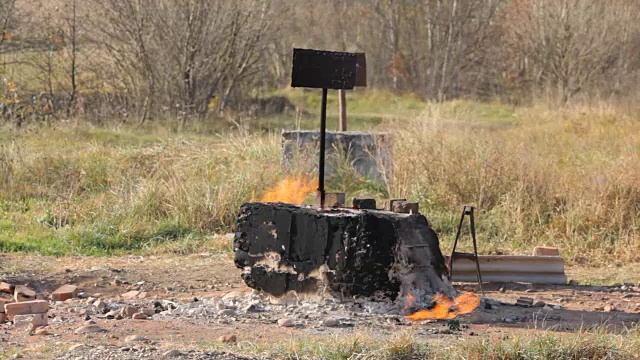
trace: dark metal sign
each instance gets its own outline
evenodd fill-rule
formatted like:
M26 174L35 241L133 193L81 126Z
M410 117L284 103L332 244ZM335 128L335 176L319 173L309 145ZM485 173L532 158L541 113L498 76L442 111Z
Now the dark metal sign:
M356 70L357 58L355 53L328 51L313 50L309 49L293 49L292 87L322 88L325 89L353 89L356 81Z

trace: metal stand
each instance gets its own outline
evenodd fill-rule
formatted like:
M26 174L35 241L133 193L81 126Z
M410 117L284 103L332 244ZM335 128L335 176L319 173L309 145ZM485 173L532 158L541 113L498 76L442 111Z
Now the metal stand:
M484 293L482 285L482 279L478 256L474 217L474 208L471 206L464 206L461 218L459 224L450 259L449 260L449 274L450 278L453 278L453 264L455 259L467 259L475 261L477 269L477 276L481 291L484 297ZM473 241L474 253L470 253L456 252L456 248L461 234L461 230L465 215L469 215L470 229L470 233Z
M325 166L325 150L326 118L327 96L328 88L322 88L321 115L320 138L319 170L318 190L320 197L320 208L324 208L325 202L325 190L324 186Z

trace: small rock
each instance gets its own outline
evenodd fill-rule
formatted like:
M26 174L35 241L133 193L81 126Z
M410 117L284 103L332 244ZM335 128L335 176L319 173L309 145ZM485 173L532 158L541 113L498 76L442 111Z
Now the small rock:
M79 334L94 333L106 331L104 329L97 325L93 324L91 325L85 325L78 328L74 331L75 334Z
M605 305L603 309L604 311L605 312L611 312L616 311L616 310L615 306L610 305L606 305L606 307Z
M133 291L129 291L121 295L122 298L127 299L134 299L140 295L140 291L135 291L135 290Z
M177 357L182 355L182 352L176 349L172 350L171 350L164 352L162 356L165 357Z
M443 328L438 330L438 334L450 334L453 332L448 328Z
M225 302L220 301L218 302L217 302L215 306L218 311L226 310L227 308L225 304L223 303Z
M134 314L138 313L138 309L137 308L133 306L127 305L121 309L120 314L123 318L131 318Z
M93 306L100 310L103 310L107 308L107 306L104 300L100 299L98 299L93 302Z
M50 335L50 333L46 330L48 329L43 328L39 328L35 330L35 335L44 335L42 336Z
M620 283L615 283L610 286L612 287L620 287L623 285Z
M536 301L533 305L533 307L537 307L541 308L545 306L547 304L543 301L540 300Z
M125 342L128 343L133 342L144 341L148 340L143 336L133 334L135 335L130 335L125 338Z
M286 318L282 318L277 321L277 324L282 327L290 327L294 326L294 322L292 319Z
M146 292L141 292L136 296L140 299L144 299L148 297L148 293Z
M71 352L82 348L86 345L82 344L75 344L70 347L68 351Z
M323 326L328 327L337 327L341 324L339 319L333 318L327 318L329 319L325 319L322 323Z
M624 295L623 294L622 298L630 298L636 296L632 293L628 293Z
M139 320L145 320L149 317L143 313L136 313L132 315L132 319Z
M503 322L504 321L506 323L514 323L515 321L513 319L509 318L504 318Z
M624 285L628 287L633 287L634 285L634 283L632 282L624 282Z
M237 342L237 338L236 335L223 335L218 338L218 342L219 341L223 343L233 343Z
M144 314L148 316L151 316L155 314L156 313L154 309L155 308L146 307L148 308L143 308L141 312Z
M234 311L231 309L226 309L224 310L218 311L217 315L223 317L230 317L235 315L235 311Z
M84 322L84 325L96 325L96 322L93 320L88 320Z
M500 293L505 293L506 290L505 287L501 287L499 290Z

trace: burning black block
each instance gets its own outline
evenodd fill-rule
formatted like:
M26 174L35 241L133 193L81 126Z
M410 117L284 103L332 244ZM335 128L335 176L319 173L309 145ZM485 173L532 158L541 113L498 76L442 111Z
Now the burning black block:
M327 210L276 203L247 203L242 206L238 220L234 243L236 266L244 270L242 277L248 286L278 296L293 290L299 293L321 293L328 291L340 296L364 296L383 295L392 298L411 292L414 296L431 295L437 292L450 296L455 292L446 278L445 260L440 250L437 235L429 226L426 218L419 214L401 214L375 210L331 209Z

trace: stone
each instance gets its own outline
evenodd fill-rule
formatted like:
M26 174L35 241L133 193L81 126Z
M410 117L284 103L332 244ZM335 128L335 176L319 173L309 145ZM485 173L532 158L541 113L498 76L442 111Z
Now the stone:
M292 319L286 318L282 318L277 321L277 324L282 327L291 327L295 325L294 321Z
M145 320L149 317L143 313L136 313L132 315L132 319L137 320Z
M17 302L22 302L35 300L36 296L36 292L26 286L22 285L17 285L14 289L14 300Z
M84 325L93 325L98 324L93 320L88 320L84 322Z
M223 317L231 317L235 315L236 314L234 310L230 309L226 309L224 310L218 311L217 315Z
M144 299L148 297L148 293L146 292L140 292L137 296L137 298L142 299Z
M49 307L49 303L44 300L31 300L33 301L18 302L5 304L4 308L6 313L9 320L13 320L14 315L31 314L37 314L46 313Z
M73 332L76 334L81 334L96 333L105 331L104 329L99 326L95 324L91 324L93 325L84 325L78 328Z
M54 291L51 295L51 299L54 301L65 301L69 299L74 298L78 296L78 290L77 286L67 284L60 287Z
M82 344L75 344L70 347L68 351L71 352L82 348L86 345Z
M611 312L616 311L616 310L615 306L610 305L606 305L605 307L604 305L603 311L606 312Z
M34 334L37 335L41 335L43 336L50 335L50 334L47 329L43 328L40 328L36 329Z
M134 314L138 313L138 309L135 307L130 305L126 305L121 309L120 314L123 318L131 318Z
M15 325L31 324L35 327L44 326L48 325L48 318L46 313L40 313L36 314L28 314L16 315L12 318Z
M178 357L182 355L182 352L176 349L172 349L174 350L169 350L163 353L162 356L166 358L174 357Z
M93 306L100 310L103 310L107 308L107 305L105 301L101 299L98 299L93 302Z
M143 308L141 312L147 316L153 316L155 314L155 310L153 308L147 307L148 308Z
M636 295L632 293L629 293L625 294L621 297L624 298L631 298L635 296Z
M8 293L9 294L13 294L15 286L12 284L11 284L4 282L0 282L0 292Z
M140 335L134 334L135 335L130 335L125 338L125 342L127 343L134 342L145 341L148 339L145 337Z
M340 320L335 318L328 318L324 320L323 319L322 325L326 327L339 327L341 324Z
M133 291L129 291L121 295L122 298L125 299L134 299L138 297L140 293L140 291L132 290Z
M542 247L538 246L540 247L535 247L533 251L533 256L560 256L559 249L555 247Z
M533 307L537 307L541 308L545 306L547 304L543 301L539 300L534 303L533 302Z
M633 287L635 286L633 282L624 282L624 285L628 287Z
M223 335L218 338L218 341L224 343L233 343L237 342L237 338L236 335Z

